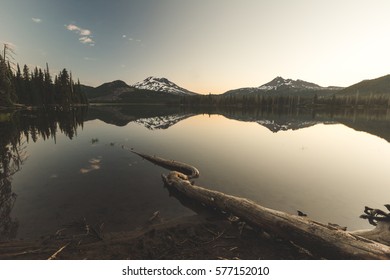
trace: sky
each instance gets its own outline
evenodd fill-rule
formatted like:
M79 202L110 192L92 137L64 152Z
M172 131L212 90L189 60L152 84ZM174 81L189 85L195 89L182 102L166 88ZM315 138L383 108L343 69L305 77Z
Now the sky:
M13 48L15 61L33 67L44 67L47 61L53 75L65 67L84 84L93 86L119 79L131 85L150 76L165 77L182 87L195 92L219 94L235 88L260 86L278 76L285 78L299 79L325 86L348 86L366 79L376 78L390 73L390 0L326 0L117 0L1 0L0 19L0 43L9 43Z

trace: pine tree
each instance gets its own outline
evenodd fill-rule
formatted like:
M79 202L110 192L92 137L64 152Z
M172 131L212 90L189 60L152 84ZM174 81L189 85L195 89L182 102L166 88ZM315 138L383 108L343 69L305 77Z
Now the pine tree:
M46 69L42 70L36 66L32 72L25 64L22 71L17 63L16 70L12 69L10 59L13 59L12 55L12 51L6 43L2 52L0 52L0 105L7 106L11 105L17 101L23 104L32 104L38 106L52 105L59 104L63 106L69 106L72 104L87 104L88 102L84 92L78 79L77 86L73 80L72 73L67 71L65 68L60 72L58 76L55 76L54 83L49 71L49 67L46 62Z
M15 89L17 97L17 101L20 103L23 103L23 101L22 99L24 95L24 90L23 79L20 68L19 64L17 62L17 69L15 77Z
M44 72L44 103L48 105L49 104L54 104L55 102L53 91L53 83L52 79L50 75L48 63L46 63L46 69Z
M31 74L31 90L32 100L32 104L37 106L42 105L42 96L41 92L42 88L41 89L41 84L43 84L43 73L41 76L38 67L35 67L33 72ZM42 77L42 82L41 80Z
M30 73L29 73L30 71L27 65L24 65L23 70L23 84L24 88L23 92L24 94L22 103L27 104L32 104L31 92Z
M58 78L58 85L56 90L58 90L57 95L58 93L59 99L59 103L64 106L67 106L71 104L71 94L70 77L67 70L65 68L59 73Z
M5 43L4 46L2 54L0 54L0 106L2 105L7 106L12 105L15 100L15 90L13 84L13 77L12 70L10 66L8 58L10 50L9 46Z

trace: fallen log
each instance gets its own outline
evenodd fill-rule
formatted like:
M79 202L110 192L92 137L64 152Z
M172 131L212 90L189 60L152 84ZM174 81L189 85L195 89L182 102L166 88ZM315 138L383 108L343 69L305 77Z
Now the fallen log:
M199 172L197 168L188 164L172 160L167 160L163 158L155 156L151 156L146 154L141 153L131 150L132 153L136 154L145 159L151 162L167 169L177 171L186 174L188 179L195 178L199 177Z
M195 185L188 180L199 176L199 171L195 176L189 171L193 168L185 169L191 165L179 163L178 166L183 167L186 174L192 174L188 176L180 172L173 171L166 175L162 175L162 179L167 187L172 188L189 198L197 201L208 207L211 207L238 217L242 220L251 225L261 229L269 233L290 241L294 244L306 249L319 258L336 259L390 259L390 247L386 245L358 235L358 233L354 233L341 230L332 226L320 223L307 218L293 215L264 207L250 200L229 195ZM139 155L148 160L153 159L153 163L160 165L158 157L147 156L137 153ZM389 229L389 221L382 221L380 226ZM170 161L163 159L161 166L166 167ZM371 235L366 233L362 234L368 237ZM171 169L175 169L171 165Z

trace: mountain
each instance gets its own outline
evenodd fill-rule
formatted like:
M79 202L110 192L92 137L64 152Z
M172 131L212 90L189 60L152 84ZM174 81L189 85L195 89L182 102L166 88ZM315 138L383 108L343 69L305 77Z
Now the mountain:
M197 95L197 94L180 87L165 78L157 78L152 76L131 86L120 80L116 80L116 81L105 83L95 88L82 85L82 87L90 102L102 102L137 103L172 103L179 103L182 96L193 95Z
M152 76L150 76L142 81L134 84L133 87L140 89L155 91L160 92L164 92L171 93L171 94L183 96L184 95L195 95L197 94L186 89L180 87L174 83L165 78L160 78Z
M179 114L163 116L158 116L146 118L141 118L135 121L137 123L142 125L151 130L163 129L167 129L179 122L184 120L190 117L195 116L195 114L191 114L190 113L186 114Z
M223 94L228 95L255 94L270 95L270 94L279 95L294 95L303 93L306 95L312 95L316 94L323 95L328 95L342 89L341 87L322 87L314 83L307 82L302 80L285 79L279 76L271 81L258 87L250 87L231 90Z
M375 79L368 80L364 80L360 82L343 89L339 93L338 91L338 95L354 95L359 94L359 96L384 95L390 96L390 75L386 75Z
M124 82L120 80L116 80L116 81L105 83L95 88L89 89L88 88L87 95L88 99L92 101L98 100L101 101L109 101L120 100L120 95L124 93L134 92L135 89Z
M305 90L319 90L323 89L319 85L301 80L299 80L285 79L279 76L277 77L271 81L259 87L258 88L258 89L266 91L271 91L286 90L290 89Z
M138 106L117 105L113 106L91 106L88 111L88 114L85 121L98 119L106 123L113 124L117 126L124 126L131 122L140 124L151 130L166 129L179 122L187 118L195 115L195 113L187 113L177 106L156 106L140 105Z
M87 86L81 85L88 98L90 102L104 102L126 103L159 104L178 103L180 100L180 96L176 94L166 92L162 94L162 92L153 90L146 89L142 89L131 86L120 80L116 80L111 82L105 83L95 88Z
M91 94L92 94L92 93L94 89L95 88L91 86L83 85L81 83L80 87L81 86L82 93L83 92L85 93L87 97Z

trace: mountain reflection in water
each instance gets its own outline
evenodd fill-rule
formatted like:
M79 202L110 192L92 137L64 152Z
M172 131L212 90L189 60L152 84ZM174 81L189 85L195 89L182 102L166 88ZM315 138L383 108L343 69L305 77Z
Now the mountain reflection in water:
M193 212L168 195L158 175L166 171L145 161L123 150L122 146L134 148L140 151L190 163L200 169L201 177L197 180L198 184L236 195L243 196L275 209L293 213L298 209L308 213L310 218L345 225L350 229L369 227L366 222L357 219L365 204L380 208L388 194L386 186L390 183L386 169L390 162L390 112L345 110L329 112L313 111L284 111L250 110L227 108L223 110L159 106L92 106L61 111L26 111L8 112L6 117L0 118L0 240L40 236L52 233L66 224L84 217L92 223L104 221L107 231L129 230L142 225L157 209L166 220Z

